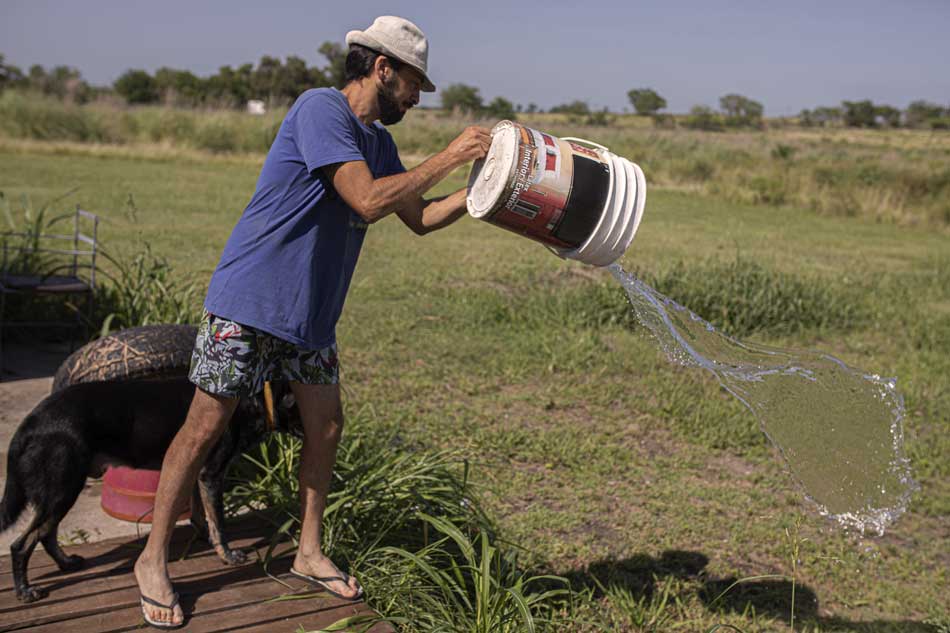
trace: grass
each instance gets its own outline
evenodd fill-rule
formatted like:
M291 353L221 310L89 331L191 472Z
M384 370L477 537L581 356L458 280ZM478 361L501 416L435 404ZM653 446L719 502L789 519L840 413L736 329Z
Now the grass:
M880 540L842 533L812 513L747 413L706 376L667 364L632 320L608 274L561 260L519 237L469 219L421 240L390 218L371 227L339 330L350 434L360 427L416 457L448 452L470 464L470 479L497 535L522 547L509 587L521 577L554 575L567 579L577 600L546 615L568 631L700 630L729 625L747 632L789 630L791 613L798 631L936 631L949 620L944 596L950 584L945 525L950 511L950 278L946 234L939 230L896 226L789 205L780 211L761 203L736 203L704 191L651 189L644 224L624 262L701 314L761 343L828 350L852 365L898 377L908 407L907 442L922 489L908 513ZM116 148L9 141L0 144L0 187L11 200L26 193L39 205L76 186L75 200L105 216L101 233L107 248L131 257L146 239L156 256L166 257L179 283L205 284L228 234L251 194L262 156L205 154L193 149L153 151L155 145ZM887 149L876 131L841 138L845 152L923 152L916 137L893 136L897 149ZM467 533L474 559L454 558L459 567L474 567L504 554L482 557L479 531ZM388 557L384 569L360 572L365 585L401 568ZM427 544L401 536L393 546L417 555ZM463 185L465 174L458 173L439 192ZM736 579L781 575L740 583L714 602ZM346 531L337 528L336 544L346 552ZM790 559L789 529L800 551ZM717 142L742 144L739 136L728 134ZM824 141L793 135L794 145Z
M521 115L524 123L563 136L580 135L609 146L615 152L643 165L650 185L685 190L718 200L761 205L771 208L806 207L831 216L859 216L886 223L933 226L945 232L950 224L950 134L940 131L891 130L869 131L812 129L775 126L764 131L734 131L718 133L644 127L644 117L615 116L609 126L581 127L562 114ZM119 146L149 146L149 152L168 155L170 146L183 153L202 151L217 155L263 154L270 147L284 113L276 109L261 118L234 111L179 110L157 106L128 108L106 103L77 106L9 90L0 96L0 136L16 142L32 140ZM392 131L403 156L426 156L442 148L471 121L432 111L415 113Z

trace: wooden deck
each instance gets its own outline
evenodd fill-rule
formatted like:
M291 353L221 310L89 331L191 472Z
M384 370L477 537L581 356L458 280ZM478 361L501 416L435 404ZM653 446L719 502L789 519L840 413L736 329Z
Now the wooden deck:
M233 631L276 632L315 631L348 616L373 613L364 603L350 603L311 589L288 574L292 558L288 555L272 560L266 573L261 562L269 541L269 529L257 522L231 523L232 546L248 551L250 562L238 567L225 567L205 542L194 540L191 527L178 527L172 542L170 572L186 616L186 625L178 631L198 633ZM48 589L49 596L30 604L21 604L14 595L9 555L0 558L0 631L113 632L148 628L141 616L138 591L131 568L144 543L144 538L133 540L126 538L64 548L69 553L86 557L85 569L70 574L62 574L39 545L32 556L29 567L29 581ZM388 625L381 623L370 629L374 633L393 631ZM273 601L284 595L301 596L297 599Z

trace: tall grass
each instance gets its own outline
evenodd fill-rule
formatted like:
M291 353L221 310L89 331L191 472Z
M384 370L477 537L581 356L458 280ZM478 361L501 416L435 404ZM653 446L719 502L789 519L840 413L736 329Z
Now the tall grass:
M372 606L403 631L459 631L476 632L533 631L552 621L554 612L569 595L565 580L549 576L531 576L518 567L516 549L499 541L495 526L483 510L468 475L467 463L456 453L423 451L405 445L395 431L386 429L367 408L352 416L338 454L324 520L324 550L334 559L345 562L364 584ZM300 526L297 477L300 443L295 437L281 436L271 438L243 457L232 470L233 487L227 498L229 508L267 509L265 514L279 529L274 541L280 536L294 537ZM339 622L339 627L368 624L364 618Z
M132 251L113 252L98 244L97 279L91 314L68 297L24 293L6 297L5 318L11 321L70 321L79 316L88 331L95 336L104 336L115 330L154 323L197 323L201 313L201 289L194 280L183 280L174 272L166 259L154 253L147 241L133 244ZM47 250L63 244L47 243L50 233L71 234L74 212L57 212L54 206L76 190L72 190L36 208L28 196L24 196L17 207L0 191L0 205L6 225L5 230L0 232L0 246L4 255L3 267L8 274L47 276L61 274L72 267L72 258Z
M586 136L641 164L651 185L683 188L726 200L779 207L790 205L809 208L830 215L863 217L878 221L946 227L950 224L950 133L903 130L792 130L740 131L712 134L689 130L644 128L618 116L609 126L580 126L559 115L522 115L525 123L559 135ZM69 105L47 98L7 91L0 96L0 133L10 138L119 144L163 144L218 153L242 152L263 153L271 146L285 111L275 110L262 117L229 110L184 110L153 106L128 108L109 103ZM404 157L420 158L444 148L472 119L419 110L391 130Z

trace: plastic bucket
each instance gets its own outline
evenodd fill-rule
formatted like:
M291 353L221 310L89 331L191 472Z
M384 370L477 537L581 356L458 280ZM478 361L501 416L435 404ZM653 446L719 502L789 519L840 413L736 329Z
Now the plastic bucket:
M471 215L544 244L560 256L599 266L608 265L623 255L634 237L644 210L646 189L645 180L639 167L601 146L582 139L556 137L510 121L502 121L492 129L492 144L486 157L473 165L468 184L467 207Z
M101 507L106 514L121 520L140 523L151 523L155 497L160 475L160 470L135 469L123 466L108 468L104 476L101 494ZM177 520L183 520L190 517L190 502L189 505Z

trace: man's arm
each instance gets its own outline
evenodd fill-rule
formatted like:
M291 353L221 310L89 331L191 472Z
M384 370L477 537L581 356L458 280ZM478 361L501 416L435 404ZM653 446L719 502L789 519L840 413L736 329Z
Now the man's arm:
M422 235L443 228L453 223L466 213L466 200L467 190L463 188L450 195L426 200L418 197L401 209L397 210L397 215L415 234Z
M372 223L396 211L417 206L423 194L444 178L456 168L471 161L485 156L491 142L490 132L484 128L473 126L468 128L445 149L415 168L404 173L375 179L364 161L353 161L328 165L323 168L338 194L363 220ZM446 199L456 197L456 193ZM461 202L464 208L464 195Z

